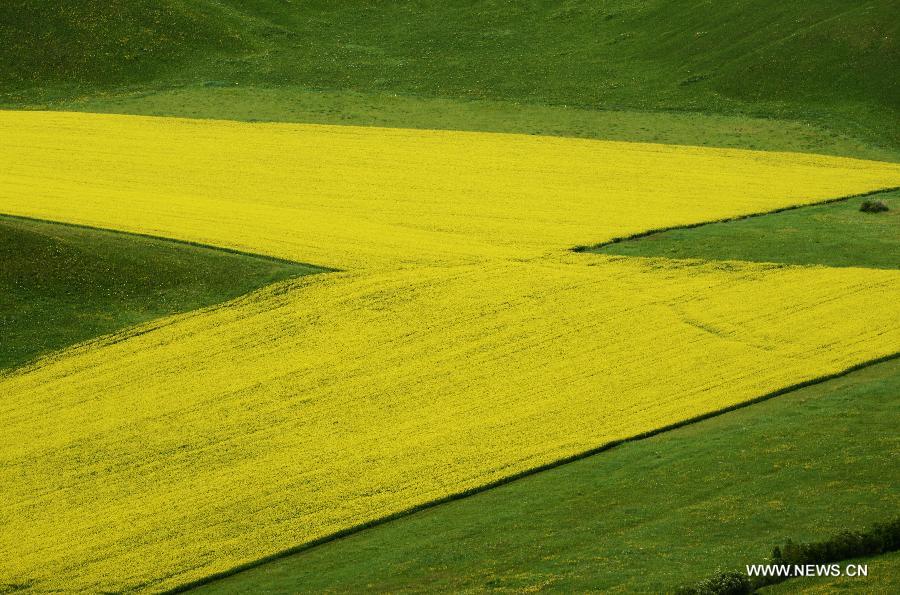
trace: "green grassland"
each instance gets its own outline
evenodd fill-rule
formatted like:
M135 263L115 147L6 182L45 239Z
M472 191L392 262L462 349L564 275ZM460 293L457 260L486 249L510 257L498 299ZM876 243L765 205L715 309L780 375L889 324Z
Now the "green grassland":
M43 354L156 318L220 303L281 279L322 271L314 267L175 242L100 230L0 216L0 367L0 371L22 365Z
M675 229L603 246L590 250L601 253L634 256L660 256L672 258L696 258L708 260L735 260L784 263L798 265L853 266L892 269L900 268L900 191L891 191L870 198L884 201L892 210L881 213L864 213L859 210L863 197L732 221L709 224L689 229Z
M0 7L0 101L10 106L61 106L103 94L179 92L193 112L203 96L213 105L220 90L237 87L258 90L261 98L280 89L362 94L507 102L538 106L566 106L588 110L707 113L793 120L889 149L900 149L900 92L898 86L900 21L893 0L873 0L850 4L841 0L729 2L658 0L559 1L549 0L511 3L504 0L339 2L264 0L149 0L105 2L90 0L15 0ZM152 110L156 101L134 103ZM373 106L372 122L379 118L377 104ZM215 117L219 108L209 107L206 113Z
M566 592L606 591L664 592L706 577L719 568L743 569L744 564L761 562L777 543L822 540L845 528L862 529L896 511L900 501L900 473L894 457L900 443L896 430L900 417L900 360L895 359L795 392L578 461L460 500L406 517L201 587L201 591L222 593L367 592L457 592L473 590L524 591L541 588Z

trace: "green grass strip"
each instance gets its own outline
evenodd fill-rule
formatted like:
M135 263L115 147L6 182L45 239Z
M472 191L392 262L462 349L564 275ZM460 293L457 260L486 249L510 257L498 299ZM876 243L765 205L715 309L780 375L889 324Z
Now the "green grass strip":
M713 260L732 260L782 263L796 265L848 266L891 269L900 268L900 189L890 189L810 206L794 207L775 212L718 222L648 232L593 247L575 250L618 255ZM891 210L881 213L860 212L860 205L867 198L876 198L886 203Z

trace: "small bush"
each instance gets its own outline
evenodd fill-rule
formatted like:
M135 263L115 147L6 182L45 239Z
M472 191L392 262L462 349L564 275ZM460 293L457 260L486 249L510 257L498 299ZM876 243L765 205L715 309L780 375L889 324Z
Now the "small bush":
M732 571L720 571L715 574L689 587L683 587L676 592L680 595L748 595L754 592L750 580L748 576L740 572Z
M862 202L860 207L860 211L870 213L875 213L887 211L890 209L885 202L881 200L877 200L867 199Z

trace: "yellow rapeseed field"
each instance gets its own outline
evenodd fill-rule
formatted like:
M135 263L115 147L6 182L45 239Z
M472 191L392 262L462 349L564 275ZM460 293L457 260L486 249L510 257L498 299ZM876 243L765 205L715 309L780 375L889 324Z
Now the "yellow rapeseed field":
M0 583L27 585L37 590L160 590L177 586L302 543L620 439L722 408L898 350L900 341L900 274L894 271L628 258L569 253L568 248L654 228L715 219L900 185L900 166L835 158L490 134L217 122L96 115L0 112L0 211L204 242L338 268L342 271L283 282L219 307L162 320L63 352L0 379L0 523Z
M3 212L186 239L349 270L381 269L406 265L475 263L488 259L534 258L650 229L711 220L900 185L899 165L829 157L516 135L309 125L260 124L59 113L0 112L0 206Z

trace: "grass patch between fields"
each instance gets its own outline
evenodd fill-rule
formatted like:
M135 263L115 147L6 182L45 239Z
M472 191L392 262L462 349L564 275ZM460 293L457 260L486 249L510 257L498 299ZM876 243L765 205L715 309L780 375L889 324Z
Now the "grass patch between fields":
M629 256L660 256L670 258L772 262L799 265L849 266L890 269L900 268L900 189L871 194L891 207L889 211L880 213L860 212L860 205L867 198L857 197L734 220L654 232L587 249L592 252Z
M130 234L0 215L0 322L0 370L20 366L44 354L157 318L221 303L271 283L292 277L325 271L319 267L180 242Z

